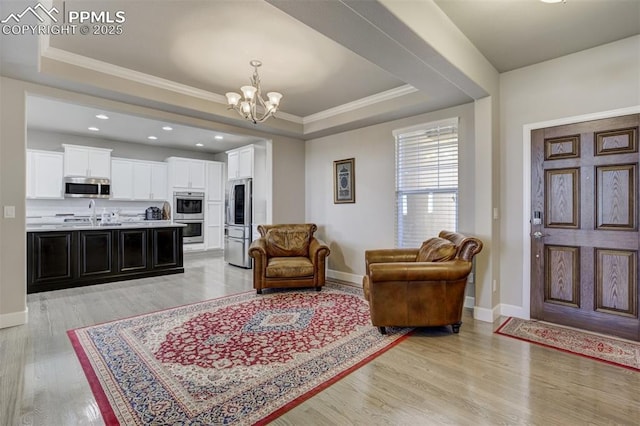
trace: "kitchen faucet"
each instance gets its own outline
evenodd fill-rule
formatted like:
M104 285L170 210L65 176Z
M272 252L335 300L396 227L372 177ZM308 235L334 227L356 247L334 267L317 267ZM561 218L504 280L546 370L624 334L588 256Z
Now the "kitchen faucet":
M96 210L96 204L94 199L91 199L89 203L89 208L92 209L91 220L91 224L92 226L96 226L97 225Z

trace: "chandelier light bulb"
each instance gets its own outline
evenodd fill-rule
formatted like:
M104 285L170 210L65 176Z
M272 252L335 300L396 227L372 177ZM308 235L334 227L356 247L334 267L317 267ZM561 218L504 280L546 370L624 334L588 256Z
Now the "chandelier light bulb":
M253 122L254 124L262 122L271 117L276 113L283 95L278 92L267 92L267 100L262 99L262 94L260 78L258 72L258 68L263 64L257 60L253 60L249 64L255 69L250 79L251 85L242 86L240 89L242 95L235 92L227 92L225 95L227 99L228 108L233 109L240 115L247 120Z
M267 95L268 98L270 103L276 106L278 106L281 98L282 98L282 94L281 94L277 92L268 92Z
M237 93L233 92L229 92L224 95L227 97L228 104L231 106L235 106L238 105L239 100L240 102L241 97L242 96Z
M241 90L244 96L245 100L252 100L258 89L256 87L250 86L243 86L242 85Z

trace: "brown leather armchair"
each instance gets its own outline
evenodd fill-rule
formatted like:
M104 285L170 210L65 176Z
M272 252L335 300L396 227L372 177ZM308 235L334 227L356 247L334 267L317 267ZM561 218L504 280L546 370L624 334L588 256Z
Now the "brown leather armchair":
M266 288L314 287L318 292L325 283L325 261L331 250L321 241L313 236L317 228L315 224L285 224L283 225L259 225L258 227L261 237L253 241L249 249L249 255L254 259L253 274L253 285L259 295Z
M438 238L433 238L424 242L421 248L369 250L365 252L366 274L363 279L364 294L369 303L372 324L378 327L382 334L386 333L385 327L395 326L406 327L435 326L451 325L454 333L459 332L464 301L467 278L472 269L472 261L474 256L481 251L483 244L478 239L453 232L441 231Z

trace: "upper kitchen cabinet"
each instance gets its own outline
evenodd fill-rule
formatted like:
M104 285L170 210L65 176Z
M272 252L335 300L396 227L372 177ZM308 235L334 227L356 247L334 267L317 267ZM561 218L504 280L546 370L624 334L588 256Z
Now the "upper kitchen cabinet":
M135 161L133 164L133 178L134 182L133 186L133 190L134 199L141 200L166 200L168 192L167 185L167 163Z
M27 150L27 198L32 199L60 199L64 198L63 189L63 168L64 158L63 153L59 152L42 151L34 150Z
M111 149L97 148L73 145L63 144L64 150L64 176L107 178L111 178Z
M247 178L252 178L254 173L253 169L254 163L254 149L253 145L251 145L227 151L228 159L228 179Z
M204 191L206 187L206 174L205 161L199 160L176 157L169 157L167 160L169 167L169 186L175 189L198 190Z
M150 176L151 200L168 200L169 195L168 184L168 165L163 162L150 162Z
M160 201L167 200L168 193L167 170L167 164L162 162L155 162L114 158L112 161L112 174L111 185L112 199L144 201L149 200L155 200Z
M113 158L111 162L111 199L116 200L133 200L133 163L131 160L118 158Z

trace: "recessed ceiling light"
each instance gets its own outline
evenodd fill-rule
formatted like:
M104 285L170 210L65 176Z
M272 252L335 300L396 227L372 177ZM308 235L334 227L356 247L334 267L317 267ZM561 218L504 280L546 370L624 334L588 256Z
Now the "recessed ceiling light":
M99 114L95 116L97 118L102 120L106 120L110 118L107 115L103 114Z
M88 130L93 131L97 131L95 132L99 131L99 128L95 127L91 126L93 127L89 127Z
M213 138L215 139L218 140L222 140L225 138L221 135L217 135Z
M162 129L166 131L170 131L174 129L170 126L163 126Z
M159 139L155 136L148 136L148 139L152 140L156 140Z
M567 1L565 0L540 0L541 2L546 3L564 3Z
M196 146L201 147L205 146L201 143L196 143Z

